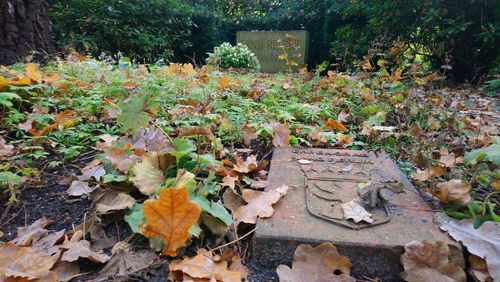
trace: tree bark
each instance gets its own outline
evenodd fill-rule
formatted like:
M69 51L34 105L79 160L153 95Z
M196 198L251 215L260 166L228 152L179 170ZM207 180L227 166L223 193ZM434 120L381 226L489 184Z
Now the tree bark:
M54 53L54 47L49 19L47 14L48 8L46 0L0 0L0 64L12 64L24 57L33 54L38 58L43 58L46 54Z

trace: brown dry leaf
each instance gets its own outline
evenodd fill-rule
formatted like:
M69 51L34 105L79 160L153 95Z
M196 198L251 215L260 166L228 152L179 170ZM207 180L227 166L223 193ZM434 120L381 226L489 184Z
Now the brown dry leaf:
M409 128L408 133L411 135L415 137L419 137L423 132L423 131L419 123L415 123Z
M217 80L217 84L216 89L220 91L222 91L228 89L229 89L231 83L231 79L225 75Z
M10 243L6 243L0 246L0 279L2 280L10 281L6 278L17 278L12 281L23 281L35 279L38 279L46 281L57 281L55 274L50 271L60 256L60 252L58 252L51 254L28 247L20 247Z
M446 172L446 168L444 167L430 167L426 169L422 171L422 170L417 169L417 172L411 177L415 180L421 182L427 181L435 177L443 176Z
M183 128L179 128L178 131L178 137L199 136L204 136L209 140L213 140L215 136L212 132L211 128L207 126L193 126L195 127Z
M156 152L152 152L144 155L142 162L134 164L131 169L132 174L129 179L139 190L142 194L150 196L154 193L157 188L164 183L166 179L164 173L165 169L161 167L161 159L165 157Z
M440 153L440 156L439 163L444 166L447 167L451 168L456 166L457 162L457 159L454 153L449 153L448 150L444 149L442 149Z
M182 274L189 276L190 279L210 279L210 281L237 282L241 282L242 274L240 271L234 271L228 270L228 263L225 261L215 261L212 253L202 249L200 249L195 257L191 258L185 258L182 260L175 260L169 264L170 277L171 281L176 281L172 278L179 272Z
M236 182L239 181L239 178L234 176L226 175L222 180L221 186L224 187L228 187L233 190L235 189Z
M106 173L106 172L103 165L96 165L98 166L91 167L87 167L83 169L82 170L82 175L77 176L78 180L82 181L86 181L91 179L93 177L96 181L100 181L101 177L103 177Z
M244 125L241 130L242 130L243 135L242 135L244 142L244 144L248 146L250 145L252 140L257 139L258 137L255 130L252 128L246 125Z
M124 276L129 275L141 270L150 265L154 261L159 258L153 251L147 250L134 251L132 246L128 243L123 241L117 243L112 250L112 255L110 260L106 265L99 273L102 278L111 277Z
M453 239L461 242L467 249L471 253L486 260L486 264L488 265L489 272L494 281L500 281L500 256L498 255L500 252L500 224L490 221L484 222L479 228L474 229L472 220L468 219L459 221L452 219L441 222L441 229L447 231Z
M138 156L133 154L129 156L124 148L113 146L112 147L108 147L104 149L105 153L105 158L111 161L112 166L116 169L123 172L128 172L129 168L140 158L136 157Z
M134 198L128 194L123 192L112 190L99 190L94 197L93 201L93 205L98 213L103 214L113 211L128 209L131 209L136 202Z
M277 147L288 147L290 146L289 141L290 143L290 130L289 130L287 125L285 125L275 122L273 122L269 124L273 129L273 145Z
M38 67L36 64L30 63L25 66L25 68L26 76L33 81L38 82L36 83L41 83L42 79L42 75L40 71L39 72Z
M463 183L463 181L458 179L452 179L452 180L445 182L440 183L436 185L438 191L437 192L436 196L441 202L446 203L452 202L469 203L472 199L469 193L471 189L471 185L469 184Z
M355 200L351 200L351 201L341 204L342 209L343 213L345 219L353 219L354 223L359 223L360 221L364 221L368 223L373 223L373 219L371 218L372 214L368 213L363 207L358 204Z
M187 189L183 188L177 189L173 188L169 188L161 191L157 200L148 200L144 202L143 207L144 215L147 223L142 227L142 234L147 237L158 237L163 239L167 244L167 248L163 251L163 255L176 256L176 249L184 244L189 237L188 229L195 223L196 223L200 215L201 211L200 207L189 199Z
M257 161L257 156L255 155L249 155L245 161L240 157L236 155L234 157L235 161L236 159L236 164L233 164L233 170L239 173L243 174L247 174L257 169L259 165Z
M88 182L84 181L74 180L71 183L70 187L66 190L67 195L78 197L76 196L88 195L97 188L99 187L96 187L98 186L90 187Z
M11 241L19 246L28 246L32 245L48 234L48 230L43 229L53 223L53 221L43 216L32 224L30 226L17 228L17 237Z
M330 131L338 130L344 132L349 130L340 122L340 121L329 118L326 122L325 125Z
M242 197L248 204L244 206L239 207L234 214L236 226L241 222L255 224L258 217L263 218L270 217L274 212L272 205L276 203L286 194L288 190L288 186L284 185L275 189L274 189L267 192L263 192L247 189L243 191Z
M103 134L98 136L100 139L104 141L105 142L96 142L97 149L98 148L102 150L108 147L114 146L113 145L119 138L119 136L114 136L107 134Z
M449 257L450 253L448 245L440 241L435 244L430 243L424 240L425 241L413 241L405 245L405 252L401 257L401 263L403 266L405 271L399 275L408 282L433 281L466 282L466 275L462 267L455 262L451 261Z
M226 189L226 190L223 195L223 205L228 209L234 214L237 209L245 205L245 203L241 197L241 196L237 194L237 193L230 189Z
M13 145L7 145L6 141L5 140L1 135L0 137L0 157L8 157L13 155L15 151Z
M62 79L60 75L56 73L48 73L44 75L43 80L46 84L51 85L57 82Z
M474 255L470 255L468 259L470 263L470 268L469 272L471 276L476 280L474 281L485 282L493 282L493 279L490 274L489 274L487 265L485 260L479 257Z
M296 282L311 281L334 282L356 282L355 278L349 276L352 264L348 258L339 254L335 246L330 243L324 243L313 248L309 245L302 244L298 246L295 252L292 267L292 269L285 265L278 265L277 270L280 282ZM333 272L339 272L342 273L338 275Z
M90 247L90 242L86 240L80 240L82 236L83 232L79 230L72 236L70 240L66 239L60 248L66 249L61 258L61 261L72 262L76 261L80 258L85 258L91 261L99 263L103 263L107 262L110 258L109 256L105 254L92 251Z
M167 153L175 149L170 142L161 129L155 127L151 127L146 130L141 128L137 132L134 137L132 141L132 148L143 148L150 152L152 151L163 152Z
M57 281L62 282L67 282L80 275L80 268L78 264L68 262L60 261L55 264L56 265L52 268L51 272L54 272L57 276Z

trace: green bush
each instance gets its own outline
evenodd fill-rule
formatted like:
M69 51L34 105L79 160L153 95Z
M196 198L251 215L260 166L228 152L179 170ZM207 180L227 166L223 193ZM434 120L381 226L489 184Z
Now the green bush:
M183 57L184 49L190 46L189 38L192 25L191 16L192 10L185 0L129 0L125 1L119 0L49 0L50 11L49 16L53 24L53 29L57 46L60 50L71 46L81 52L90 53L96 57L103 52L109 55L113 55L119 52L126 56L141 62L154 62L160 59L171 60L176 56Z
M233 46L229 43L226 42L217 47L214 48L214 53L208 53L207 64L210 65L225 69L230 68L249 68L255 70L260 70L260 64L257 58L249 49L246 45L239 43L237 45Z

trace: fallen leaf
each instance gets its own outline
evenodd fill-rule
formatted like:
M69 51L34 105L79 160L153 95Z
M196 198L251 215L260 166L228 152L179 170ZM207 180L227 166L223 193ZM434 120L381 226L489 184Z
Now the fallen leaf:
M151 127L146 130L142 128L138 130L134 137L132 141L132 148L145 148L149 152L154 151L159 152L163 152L167 153L175 149L173 145L165 135L161 129L155 127Z
M232 164L233 166L233 171L235 171L242 174L247 174L256 170L259 165L257 161L257 156L255 155L249 155L244 162L240 156L235 155L234 158L236 162L236 164Z
M255 130L252 128L246 125L244 125L241 130L242 131L242 135L244 142L244 144L248 146L250 145L252 140L257 139L258 137Z
M226 175L222 180L221 186L224 187L228 187L233 190L235 189L236 182L239 181L239 178L234 176Z
M405 245L405 252L401 257L401 263L403 266L405 271L400 274L402 278L409 282L434 281L447 281L451 282L455 281L464 282L466 281L466 275L462 267L455 262L451 261L449 257L450 253L448 245L440 241L436 242L436 244L432 244L424 240L425 241L413 241Z
M96 142L96 146L101 150L106 148L109 147L113 146L114 143L118 140L119 136L114 136L107 134L101 134L103 135L99 135L99 138L105 142Z
M162 254L175 257L177 248L183 245L189 237L188 229L195 223L196 223L200 215L201 211L200 207L189 199L187 189L183 188L177 189L173 188L169 188L161 191L157 200L148 200L144 202L143 209L146 220L146 224L142 228L142 234L147 237L159 237L163 239L167 245Z
M245 205L245 203L242 198L242 197L232 190L227 188L223 195L223 202L224 206L228 209L234 214L237 209Z
M448 153L448 151L446 150L441 152L439 160L439 163L444 166L447 167L451 168L456 166L457 162L456 163L457 158L456 158L454 153Z
M339 254L335 246L330 243L323 243L313 248L310 245L300 244L295 251L292 267L292 269L285 265L279 265L276 270L279 277L279 281L284 282L322 281L341 282L353 282L357 280L349 275L352 264L348 258ZM340 274L336 274L336 272L340 272Z
M209 140L213 140L215 137L210 127L208 126L193 126L195 127L183 128L179 128L178 131L178 137L199 136L204 136Z
M258 217L263 218L270 217L274 212L272 205L276 203L286 194L288 190L288 186L284 185L272 190L267 192L263 192L247 189L243 191L242 197L248 204L244 206L239 207L234 214L236 226L241 222L255 224Z
M38 67L36 64L30 63L25 66L25 68L26 76L33 81L38 82L36 83L41 83L42 79L42 75L38 69Z
M444 167L430 167L426 169L422 171L422 170L417 169L417 172L411 177L415 180L421 182L428 181L432 179L433 178L441 176L445 174L446 172L446 168Z
M273 145L277 147L289 147L290 137L290 133L291 133L287 126L276 122L274 122L270 123L270 125L273 129Z
M67 282L80 275L80 268L78 264L68 262L60 261L55 264L55 265L51 270L51 272L54 272L57 276L57 281L62 282Z
M111 211L114 211L127 209L131 209L135 203L135 199L126 193L113 190L100 190L97 194L93 200L93 204L97 212L101 214L105 214Z
M340 173L346 173L352 171L353 167L353 165L349 165L339 170Z
M30 226L17 228L17 237L11 241L19 246L29 246L35 243L39 240L44 237L48 234L48 230L43 229L53 223L53 221L44 216L43 216L32 224Z
M123 276L130 275L145 268L153 263L158 257L155 253L149 250L144 250L134 251L132 245L124 241L116 243L112 250L112 254L111 258L103 269L99 272L100 276L104 278L111 277L118 277Z
M154 193L157 188L164 183L166 179L164 174L164 170L160 166L162 156L156 152L148 153L144 155L142 161L132 166L131 171L131 175L129 179L139 190L142 194L150 196Z
M467 249L470 253L486 260L489 272L494 281L500 281L500 256L498 255L500 252L500 224L490 221L484 222L479 228L474 229L472 220L468 219L458 221L453 219L441 221L441 229L446 231L456 240L461 242Z
M94 167L86 168L82 169L82 175L77 176L78 180L82 181L86 181L91 179L93 177L96 181L100 181L101 177L103 177L106 173L105 169L104 169L103 165L98 165Z
M66 250L61 257L61 261L73 262L78 260L80 258L85 258L91 261L99 263L103 263L107 262L110 258L109 256L105 254L92 251L90 247L90 242L86 240L81 240L82 233L81 229L72 236L70 240L66 238L64 243L62 244L61 248Z
M0 157L8 157L13 155L15 151L13 145L7 145L6 141L5 140L1 135L0 137Z
M470 268L469 271L470 275L474 278L475 281L484 282L493 282L493 278L491 276L488 271L488 267L485 260L479 257L474 255L470 255L468 259L470 264Z
M465 183L461 180L457 179L452 179L452 180L445 182L440 183L436 185L437 189L437 193L436 196L441 202L445 203L454 202L467 203L471 201L472 199L469 193L471 189L471 185Z
M373 219L371 219L372 214L368 213L363 207L358 204L354 199L350 201L342 204L341 206L344 214L344 218L347 219L353 219L354 223L359 223L360 221L364 221L368 223L373 223Z
M66 191L67 194L71 196L77 196L88 195L94 190L98 187L97 186L91 187L90 187L88 182L76 180L73 180L70 186Z
M51 273L50 270L59 258L60 252L54 254L50 254L27 247L20 247L10 243L6 243L0 246L0 278L19 278L13 281L23 281L37 279L51 281L55 281L55 273ZM8 282L10 279L6 279Z
M241 282L242 276L241 272L228 270L228 263L225 261L219 261L215 262L214 259L213 254L205 250L200 249L195 257L191 258L185 258L182 260L178 260L172 261L169 265L169 270L172 274L169 277L171 281L176 281L173 277L176 273L174 272L180 272L185 275L188 275L192 279L210 279L210 281L237 282Z
M340 121L329 118L326 122L325 125L330 131L338 130L341 131L348 131L348 130Z
M110 160L113 167L120 171L124 172L128 172L129 168L140 159L137 155L133 154L129 156L124 148L112 146L113 147L108 147L104 149L105 153L104 157L109 160Z

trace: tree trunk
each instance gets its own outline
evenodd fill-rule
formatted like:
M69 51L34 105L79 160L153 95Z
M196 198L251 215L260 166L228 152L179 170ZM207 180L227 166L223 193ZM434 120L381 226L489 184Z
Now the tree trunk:
M0 64L12 64L21 58L31 54L33 50L36 57L41 57L54 52L54 48L50 24L47 13L48 7L46 0L0 0Z

